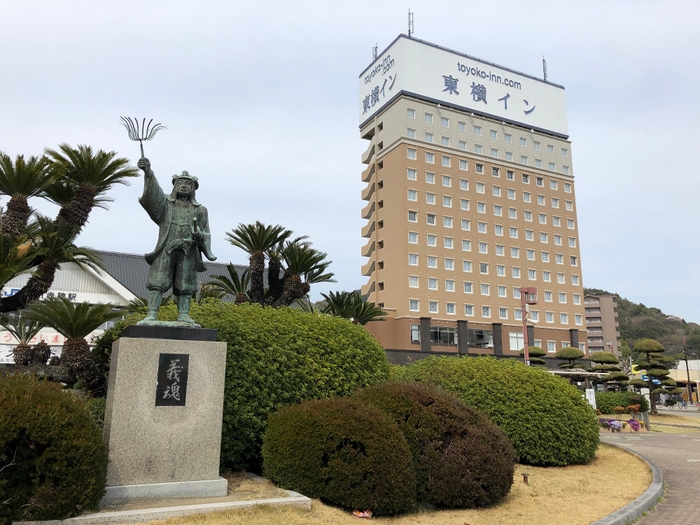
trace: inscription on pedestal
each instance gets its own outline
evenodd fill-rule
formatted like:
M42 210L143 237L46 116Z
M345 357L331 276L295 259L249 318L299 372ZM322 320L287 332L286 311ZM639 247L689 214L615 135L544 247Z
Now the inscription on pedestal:
M186 406L186 399L189 358L189 354L166 354L160 353L159 358L155 406Z

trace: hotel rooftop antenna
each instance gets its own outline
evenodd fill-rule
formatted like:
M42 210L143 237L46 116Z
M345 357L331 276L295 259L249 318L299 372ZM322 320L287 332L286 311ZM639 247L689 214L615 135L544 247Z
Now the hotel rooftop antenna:
M408 15L408 34L409 38L411 37L414 32L414 20L413 13L412 13L409 8Z
M547 82L547 64L545 59L543 55L542 63L543 67L543 77L545 82Z
M373 61L377 59L378 55L378 46L375 42L375 47L374 45L372 53L373 59Z

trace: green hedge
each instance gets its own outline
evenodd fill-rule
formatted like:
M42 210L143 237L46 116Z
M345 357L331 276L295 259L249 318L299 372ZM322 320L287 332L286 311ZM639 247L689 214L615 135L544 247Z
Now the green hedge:
M630 405L640 404L640 412L647 412L649 409L649 404L645 397L639 394L632 392L625 391L623 392L599 392L595 394L597 409L601 411L604 414L614 414L614 407L619 406L625 408Z
M369 509L376 515L389 515L407 511L415 505L416 481L410 449L401 431L393 420L377 408L349 398L310 401L286 407L271 416L264 440L263 449L265 475L282 486L346 509Z
M510 359L498 360L492 357L430 357L413 363L399 372L401 379L432 382L456 394L461 401L489 416L509 437L521 462L540 466L559 466L589 462L593 459L599 443L599 431L594 411L584 399L581 392L566 381L547 372Z
M293 308L265 308L252 304L238 305L207 299L203 304L192 303L191 316L203 327L218 330L218 340L228 342L221 457L222 467L234 469L259 469L261 464L260 449L269 414L283 406L298 403L304 400L350 395L357 389L388 379L389 363L382 348L363 327L341 318L302 312ZM160 319L175 320L177 316L176 305L170 304L160 308ZM112 340L116 339L118 331L112 330L105 336ZM120 325L119 329L138 320L138 316Z
M92 419L83 401L71 394L62 390L59 384L38 381L35 377L23 376L0 377L0 466L3 470L0 476L0 521L60 520L94 509L104 493L107 463L107 456L100 431Z
M377 407L386 413L398 424L410 447L416 472L417 492L418 500L434 506L446 508L465 508L482 507L496 503L507 495L513 483L515 456L513 448L505 434L484 415L465 405L454 396L431 384L387 382L369 387L358 392L354 398Z

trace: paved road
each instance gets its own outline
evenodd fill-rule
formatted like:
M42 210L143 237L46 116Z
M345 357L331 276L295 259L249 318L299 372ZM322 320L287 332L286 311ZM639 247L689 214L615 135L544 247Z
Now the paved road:
M601 432L601 441L623 446L638 453L653 462L662 472L666 486L666 493L660 503L644 517L639 520L635 525L665 525L672 524L695 525L700 524L700 433L678 434L644 433L616 434Z

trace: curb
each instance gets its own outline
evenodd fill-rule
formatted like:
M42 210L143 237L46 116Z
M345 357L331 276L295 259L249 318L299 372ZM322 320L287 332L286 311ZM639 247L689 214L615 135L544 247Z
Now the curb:
M652 481L648 489L640 496L630 503L605 517L590 524L591 525L628 525L632 523L642 516L642 514L656 505L662 496L664 488L663 477L660 469L644 456L621 445L605 442L605 444L617 447L622 449L629 453L638 457L648 464L652 471L653 476Z

